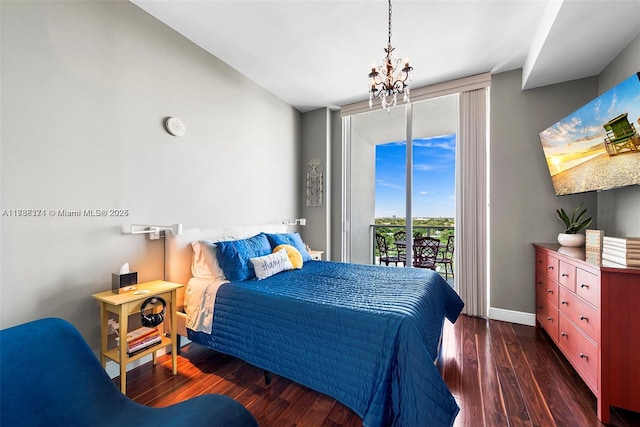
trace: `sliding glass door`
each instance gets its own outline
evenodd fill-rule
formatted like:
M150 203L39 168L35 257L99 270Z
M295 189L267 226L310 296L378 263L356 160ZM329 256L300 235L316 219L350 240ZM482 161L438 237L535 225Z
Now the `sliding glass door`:
M348 146L345 172L346 192L349 200L346 205L344 238L347 247L345 261L360 263L375 263L379 255L375 243L375 235L377 231L385 236L393 256L398 255L393 243L393 234L404 229L410 242L416 225L424 223L424 217L455 217L455 147L458 111L456 94L422 101L409 105L400 105L389 113L379 110L352 115L344 123L348 128L346 146ZM411 250L406 255L411 260Z

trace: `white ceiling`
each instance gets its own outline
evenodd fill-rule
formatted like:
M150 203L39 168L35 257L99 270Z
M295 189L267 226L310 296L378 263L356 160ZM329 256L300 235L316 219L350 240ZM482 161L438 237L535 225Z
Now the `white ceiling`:
M409 57L415 69L413 88L486 72L496 73L523 68L523 88L528 89L599 74L640 32L640 0L393 0L392 43L397 58ZM259 1L237 0L129 0L138 6L302 112L324 107L332 108L368 99L367 75L372 62L380 63L387 43L388 7L386 1L376 0L265 0Z

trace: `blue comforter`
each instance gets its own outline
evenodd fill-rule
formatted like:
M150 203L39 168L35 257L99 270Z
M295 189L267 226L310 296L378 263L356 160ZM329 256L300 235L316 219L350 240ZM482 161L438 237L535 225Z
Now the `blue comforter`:
M385 267L309 260L302 269L280 273L264 280L224 284L217 292L212 335L188 330L189 339L219 351L239 358L335 398L352 409L363 418L363 425L368 427L389 426L451 426L459 408L434 364L445 316L454 323L464 305L460 298L439 275L429 270Z

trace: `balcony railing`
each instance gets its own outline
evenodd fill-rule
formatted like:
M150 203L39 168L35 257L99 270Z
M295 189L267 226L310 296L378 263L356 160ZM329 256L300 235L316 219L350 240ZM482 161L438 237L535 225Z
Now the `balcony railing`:
M390 251L390 255L397 255L396 248L394 244L394 233L405 230L407 226L403 225L392 225L374 224L370 226L371 231L372 253L372 261L375 265L379 255L375 241L375 237L378 233L384 236ZM435 226L413 225L413 233L414 237L433 237L439 239L441 242L441 248L446 247L447 242L449 235L453 235L455 231L455 227L451 226Z

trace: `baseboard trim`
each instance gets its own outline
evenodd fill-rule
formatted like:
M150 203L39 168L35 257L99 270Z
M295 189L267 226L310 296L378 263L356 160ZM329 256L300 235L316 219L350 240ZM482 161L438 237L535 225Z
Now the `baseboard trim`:
M519 324L530 326L535 326L536 322L536 316L532 313L522 312L498 308L490 307L489 312L489 318L495 320L504 321Z

